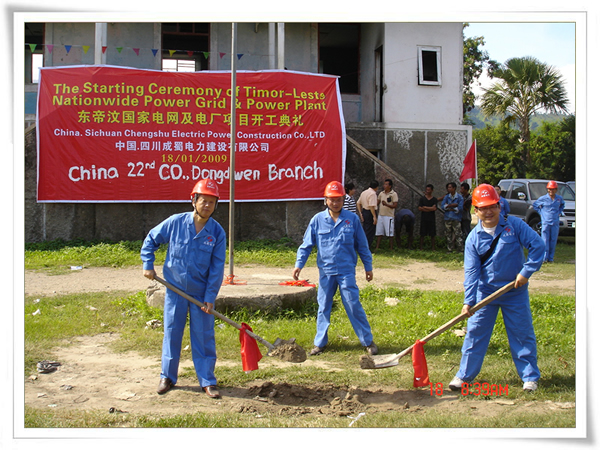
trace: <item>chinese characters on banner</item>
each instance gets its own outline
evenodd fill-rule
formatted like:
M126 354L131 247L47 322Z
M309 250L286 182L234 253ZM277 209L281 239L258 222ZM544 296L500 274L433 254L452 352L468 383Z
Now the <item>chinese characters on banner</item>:
M38 98L38 202L189 202L191 188L198 179L211 178L218 182L222 200L229 200L230 160L231 72L178 73L105 66L72 66L41 69ZM324 186L333 179L343 182L345 155L345 134L337 76L284 71L240 72L236 74L237 86L235 140L235 201L254 201L322 199Z

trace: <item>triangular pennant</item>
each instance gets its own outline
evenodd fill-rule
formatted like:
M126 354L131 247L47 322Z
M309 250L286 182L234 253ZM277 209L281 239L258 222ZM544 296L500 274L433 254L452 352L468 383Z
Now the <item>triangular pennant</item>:
M106 51L107 50L107 46L103 46L102 49L102 50L103 55Z
M82 47L84 51L84 54L88 54L87 53L90 48L90 46L88 45L83 45Z
M138 57L139 55L140 48L133 48L133 50L136 54Z
M243 54L237 54L238 61L239 60L242 58Z
M195 52L191 51L187 51L187 55L189 56L193 56L193 53Z
M48 49L49 53L52 53L54 45L52 44L47 44L46 47Z
M208 52L203 52L204 57L208 60L210 53Z
M37 47L37 44L29 44L29 47L32 53L34 52L36 47Z
M172 56L173 56L173 54L177 51L175 50L169 50L169 55Z
M154 57L156 56L158 49L151 49L152 52Z
M65 45L65 47L67 54L70 52L72 45Z
M121 52L123 48L124 47L116 47L117 50L120 54Z
M223 58L226 54L227 53L221 52L220 53L220 58Z

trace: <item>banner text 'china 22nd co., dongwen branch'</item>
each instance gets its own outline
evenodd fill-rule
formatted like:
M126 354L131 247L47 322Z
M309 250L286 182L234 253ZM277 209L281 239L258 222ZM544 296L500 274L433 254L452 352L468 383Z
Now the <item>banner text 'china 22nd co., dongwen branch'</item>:
M41 69L38 100L38 202L189 202L191 188L198 179L211 178L218 182L222 201L229 199L230 162L231 72L176 73L105 66L73 66ZM287 71L237 72L235 140L235 201L322 199L324 186L331 180L344 181L345 137L337 77Z

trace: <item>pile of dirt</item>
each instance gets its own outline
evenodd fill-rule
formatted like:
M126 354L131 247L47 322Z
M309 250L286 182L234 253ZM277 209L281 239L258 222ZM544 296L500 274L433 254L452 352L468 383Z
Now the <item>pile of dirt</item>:
M280 342L275 343L276 347L270 350L268 354L273 357L277 357L283 361L298 363L303 363L307 358L306 350L296 343L294 338L286 341L280 340Z

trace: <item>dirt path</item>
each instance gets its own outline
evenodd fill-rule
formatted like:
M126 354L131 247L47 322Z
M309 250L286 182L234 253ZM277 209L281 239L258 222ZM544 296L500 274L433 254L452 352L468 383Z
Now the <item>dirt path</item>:
M61 275L49 275L45 272L25 271L25 296L40 296L58 295L81 292L125 291L134 292L145 290L151 283L142 274L141 267L129 267L116 269L100 267L102 268L85 268ZM407 289L463 291L463 272L459 270L448 270L439 268L434 263L415 262L397 268L375 269L372 284L382 287L393 286ZM553 278L544 273L543 269L534 275L530 282L530 290L543 292L560 290L566 294L575 294L575 280ZM234 274L241 279L250 279L272 274L274 278L287 277L291 280L291 268L277 268L258 266L235 266ZM301 273L301 277L314 282L318 282L318 270L314 267L306 267ZM363 272L357 271L357 280L360 287L367 285ZM230 271L226 266L226 275Z
M398 390L385 386L374 385L368 390L350 386L338 387L324 384L307 387L259 381L243 388L222 387L222 400L210 400L196 384L182 380L175 389L163 396L156 394L160 364L159 358L144 357L134 352L114 353L109 345L120 336L114 332L74 338L70 345L57 348L53 356L62 364L57 372L32 376L25 382L25 404L39 409L99 410L152 415L170 415L199 412L234 412L253 415L258 421L262 415L268 413L281 415L348 416L356 417L358 413L373 414L395 409L415 413L428 408L451 409L457 413L470 412L478 408L478 413L491 416L506 413L506 409L530 408L532 412L549 408L548 404L498 398L486 403L483 409L481 402L459 399L456 394L445 393L441 396L431 396L428 390ZM141 275L141 269L137 267L120 269L98 268L87 268L63 275L49 275L28 270L25 275L25 295L50 296L77 292L124 291L135 292L146 289L150 282ZM429 263L416 263L396 269L380 269L375 271L375 284L381 286L392 283L398 286L413 289L462 290L462 272L440 269ZM532 290L561 289L568 293L574 292L575 280L546 280L541 275L538 280L532 280ZM248 279L255 275L264 277L266 273L275 276L289 275L290 269L256 267L239 267L235 274L242 279ZM324 359L310 358L301 365L323 367L330 371L343 369ZM295 364L271 358L262 358L261 369L272 366L285 367ZM318 280L316 268L305 268L301 276L314 282ZM239 365L239 361L218 359L217 365ZM191 360L183 355L181 367L192 367ZM570 404L564 405L557 404L551 407L575 407ZM360 286L367 284L361 274ZM372 371L362 371L367 376L371 376ZM357 361L356 370L361 370Z

